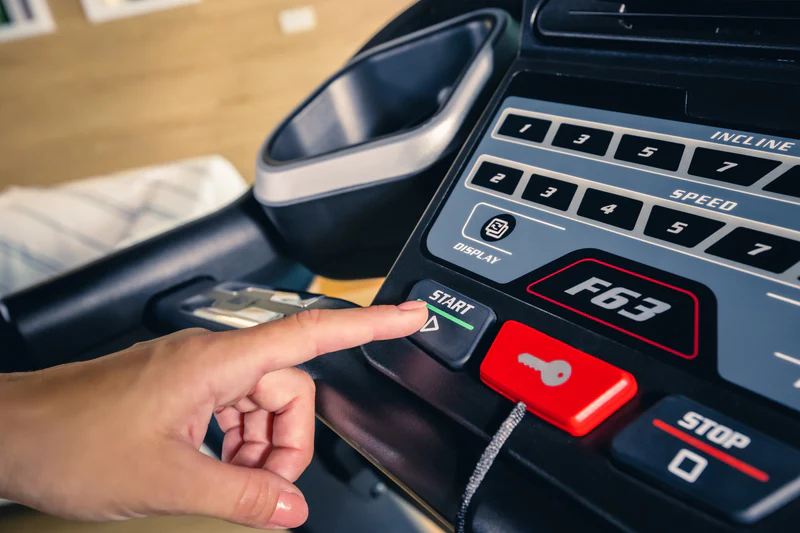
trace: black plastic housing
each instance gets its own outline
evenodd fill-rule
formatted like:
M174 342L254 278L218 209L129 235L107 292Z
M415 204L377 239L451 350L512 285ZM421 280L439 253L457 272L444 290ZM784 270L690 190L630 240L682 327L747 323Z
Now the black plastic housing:
M377 305L405 301L410 289L421 279L432 279L493 309L499 318L462 372L451 371L406 340L373 343L363 348L373 366L486 443L513 405L483 385L478 377L480 361L505 320L519 320L634 374L640 386L640 394L585 438L574 438L533 416L527 416L509 439L499 459L506 471L494 470L487 476L492 488L483 487L473 505L469 531L491 532L568 531L726 532L766 532L789 531L800 515L800 499L754 525L745 527L726 522L693 502L650 484L613 464L607 451L615 434L661 398L672 393L685 394L713 408L736 413L740 420L794 446L800 446L800 425L795 412L729 384L709 381L682 368L648 357L541 309L507 296L498 286L432 256L424 245L427 232L501 103L510 95L730 127L757 128L760 132L797 136L797 107L794 102L800 83L798 67L780 62L662 54L609 52L542 45L531 26L524 28L523 56L514 64L405 247L376 298ZM561 495L556 504L541 508L539 500L554 492ZM562 506L568 499L574 501L567 519ZM438 436L419 445L432 447L442 438ZM461 437L459 447L474 444L474 439ZM570 519L587 520L581 527L568 523Z

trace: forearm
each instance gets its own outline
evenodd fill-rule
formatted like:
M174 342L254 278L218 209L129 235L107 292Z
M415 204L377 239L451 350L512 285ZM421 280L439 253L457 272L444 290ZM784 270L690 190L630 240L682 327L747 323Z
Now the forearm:
M19 403L25 401L20 398L21 383L25 381L25 374L0 374L0 499L15 499L11 489L15 484L14 464L17 460L18 441L20 436L19 425L19 411L24 408Z

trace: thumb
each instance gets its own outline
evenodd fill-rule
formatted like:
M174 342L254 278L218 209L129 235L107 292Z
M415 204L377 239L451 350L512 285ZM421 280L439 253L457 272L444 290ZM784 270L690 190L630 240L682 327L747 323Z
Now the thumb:
M276 474L262 469L239 466L223 463L192 449L187 451L180 460L186 464L180 469L186 476L171 476L171 509L166 509L169 514L203 515L258 529L283 529L300 527L308 518L308 506L301 492L293 484Z

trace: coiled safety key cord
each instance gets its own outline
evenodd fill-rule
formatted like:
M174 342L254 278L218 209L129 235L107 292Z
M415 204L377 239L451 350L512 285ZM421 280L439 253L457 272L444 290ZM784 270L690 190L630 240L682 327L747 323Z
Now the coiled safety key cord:
M523 402L519 402L500 426L480 458L466 486L456 521L456 533L466 533L466 521L471 501L506 441L525 415L526 406Z

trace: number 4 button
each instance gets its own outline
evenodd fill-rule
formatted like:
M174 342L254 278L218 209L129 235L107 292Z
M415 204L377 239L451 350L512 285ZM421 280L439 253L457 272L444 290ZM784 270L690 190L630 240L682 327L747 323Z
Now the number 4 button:
M578 215L587 218L632 231L635 226L644 202L637 200L595 189L588 188L578 210Z
M738 227L705 251L710 254L775 273L782 273L800 261L800 241L790 239L757 231L753 229Z

